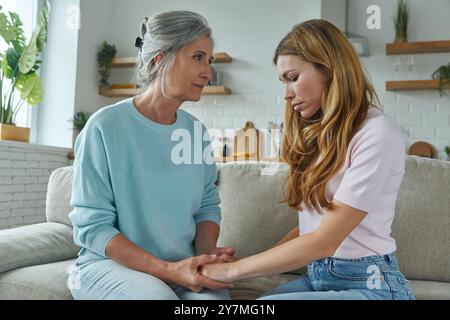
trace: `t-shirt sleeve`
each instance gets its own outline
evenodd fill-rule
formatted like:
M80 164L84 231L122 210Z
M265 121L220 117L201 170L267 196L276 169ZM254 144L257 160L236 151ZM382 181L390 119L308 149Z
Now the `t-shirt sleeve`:
M74 175L72 188L71 205L73 209L69 216L73 224L74 242L78 245L88 249L102 256L106 256L105 251L108 242L116 235L121 232L116 228L117 215L105 150L99 129L95 127L89 126L82 131L77 140L75 147Z
M197 224L203 221L212 221L220 225L221 217L221 211L219 206L220 202L220 198L218 192L216 183L217 179L217 168L214 159L210 141L208 134L206 132L206 142L204 142L204 154L207 154L211 157L209 161L205 161L204 165L205 169L205 181L203 195L200 208L194 218L196 223Z
M371 211L377 203L391 176L404 173L405 149L405 141L403 133L399 127L394 123L377 123L362 133L357 139L352 148L350 155L350 165L346 170L340 185L334 195L334 199L357 209L367 212Z

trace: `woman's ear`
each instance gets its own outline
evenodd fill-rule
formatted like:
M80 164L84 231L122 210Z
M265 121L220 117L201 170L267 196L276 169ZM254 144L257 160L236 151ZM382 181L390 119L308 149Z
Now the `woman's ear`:
M161 61L164 57L164 53L159 53L153 58L153 62L157 63Z

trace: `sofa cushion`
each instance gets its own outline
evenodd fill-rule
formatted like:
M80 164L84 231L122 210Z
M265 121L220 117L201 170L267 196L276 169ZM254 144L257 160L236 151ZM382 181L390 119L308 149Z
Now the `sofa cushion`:
M280 163L278 168L268 162L233 162L231 163L218 163L218 188L221 200L220 206L222 211L221 229L218 244L222 246L230 246L235 248L237 256L244 257L264 251L276 243L289 231L298 225L298 214L289 208L285 203L281 203L282 199L282 187L287 174L287 166Z
M75 261L75 259L68 260L22 268L4 273L0 275L0 300L66 300L73 298L68 288L67 281L69 272Z
M68 226L73 227L68 215L72 210L70 203L72 189L73 173L73 166L57 168L50 176L47 190L46 207L46 216L48 222L55 222L62 223Z
M415 280L410 280L411 286L417 300L450 300L450 283L442 282L427 281Z
M439 281L450 281L450 163L445 161L423 158L415 156L408 156L406 160L406 171L401 186L396 208L396 215L393 225L393 236L397 242L397 255L401 270L408 279Z
M72 228L59 223L51 223L47 222L4 230L0 231L0 273L27 266L59 261L76 257L79 249L73 242Z

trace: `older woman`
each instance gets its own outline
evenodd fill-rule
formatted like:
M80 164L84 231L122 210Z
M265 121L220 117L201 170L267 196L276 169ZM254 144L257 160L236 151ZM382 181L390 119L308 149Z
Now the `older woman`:
M137 69L137 79L144 89L140 95L104 108L92 116L76 142L76 155L70 217L73 223L75 242L82 247L75 265L70 274L71 292L75 299L228 299L230 284L212 280L197 272L198 266L230 258L235 251L231 248L216 248L220 219L219 199L216 187L216 169L206 132L206 139L185 144L195 149L200 144L203 157L199 160L195 151L177 148L177 132L187 132L190 140L198 128L206 131L196 118L179 109L184 101L199 101L203 89L211 78L212 41L211 31L203 17L193 12L173 11L156 14L142 24L142 36L137 43L139 50Z

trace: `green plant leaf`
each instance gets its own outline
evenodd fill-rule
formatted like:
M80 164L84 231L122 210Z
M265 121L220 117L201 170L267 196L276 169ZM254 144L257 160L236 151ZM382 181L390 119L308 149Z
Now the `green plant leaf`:
M17 14L13 12L9 12L10 17L13 25L15 29L16 36L15 37L11 42L13 46L17 51L19 55L23 52L25 45L26 42L25 35L23 28L22 29L23 24L20 18Z
M18 74L18 70L17 68L18 66L19 56L17 52L14 48L10 47L11 48L8 48L6 52L6 56L2 61L1 67L4 75L7 79L13 79Z
M18 79L16 86L16 89L19 91L21 99L26 101L28 104L33 106L37 104L42 101L44 93L42 85L39 77L35 72L30 74L21 74Z
M30 42L25 48L19 59L19 69L21 73L26 74L34 67L37 58L38 50L36 43L38 34L39 34L39 25L36 30L34 32L30 41Z
M37 46L38 52L42 52L43 49L47 41L48 35L48 24L50 13L50 4L48 0L44 0L43 4L39 13L38 20L38 25L40 26L38 35L37 36L36 44Z
M0 34L5 41L7 43L9 43L16 38L16 31L14 27L10 22L7 17L5 13L0 13Z

